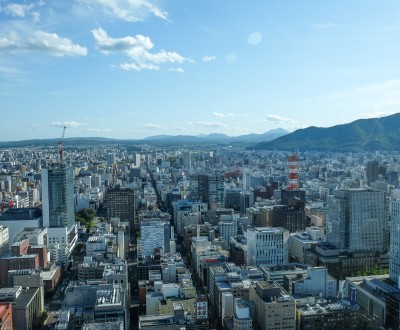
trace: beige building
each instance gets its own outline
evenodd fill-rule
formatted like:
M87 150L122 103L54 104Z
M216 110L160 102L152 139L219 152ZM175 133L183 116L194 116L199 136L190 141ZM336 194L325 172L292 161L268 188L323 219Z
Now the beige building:
M292 329L296 329L296 302L280 285L272 281L262 281L250 286L249 300L254 302L256 307L256 324L255 329L271 330Z

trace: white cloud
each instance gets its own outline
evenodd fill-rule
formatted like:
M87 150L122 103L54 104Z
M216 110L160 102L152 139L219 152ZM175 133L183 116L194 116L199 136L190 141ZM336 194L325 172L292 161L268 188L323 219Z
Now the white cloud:
M155 124L145 124L141 126L145 128L158 129L164 128L166 127L161 125Z
M153 15L164 20L168 20L168 13L153 3L153 1L147 0L78 0L90 9L99 9L103 11L106 15L113 16L126 21L132 22L143 21L148 15Z
M275 115L267 115L266 118L269 121L278 123L291 124L295 123L295 121L289 118L287 118Z
M28 16L32 16L33 20L33 22L38 23L40 20L40 14L39 12L34 10L36 6L41 6L41 4L40 3L36 4L26 4L10 3L2 7L0 7L0 12L4 12L8 15L15 17L24 18Z
M256 45L260 44L263 38L263 35L259 32L254 32L249 35L247 40L248 44L252 46L256 46Z
M181 64L186 61L193 62L193 61L180 55L176 52L170 52L163 50L154 53L150 52L154 47L154 46L150 38L142 35L130 36L119 38L113 38L109 36L106 31L101 28L98 28L91 31L95 40L98 49L105 54L118 53L124 53L133 61L129 63L121 63L120 68L124 70L131 70L135 71L148 70L159 70L161 64L171 63L172 64ZM179 68L175 70L180 71Z
M184 73L184 72L183 68L177 67L179 68L169 68L168 71L172 72L183 73Z
M203 62L209 62L216 61L217 58L214 56L206 56L208 55L202 57L202 59Z
M55 127L72 127L74 128L80 126L85 125L87 124L83 123L72 121L67 121L63 122L52 122L52 124L51 125Z
M26 5L22 4L12 3L10 3L0 9L2 10L0 11L4 12L9 15L22 18L26 16L28 12L30 12L33 8L33 4Z
M365 119L378 118L388 116L396 113L396 111L376 111L372 113L367 113L361 114L361 117Z
M189 124L191 125L207 127L218 127L220 128L227 127L229 126L225 124L220 122L210 122L201 121L197 122L190 122Z
M108 133L113 132L113 129L107 128L90 128L86 129L87 132L102 133Z
M236 115L233 113L226 113L214 112L212 113L214 117L222 118L233 117Z
M0 37L0 50L3 50L13 52L40 52L52 56L62 57L65 56L83 56L87 55L87 49L79 45L75 44L69 39L60 37L54 33L53 34L38 30L25 37L22 37L15 32L12 32L7 36Z

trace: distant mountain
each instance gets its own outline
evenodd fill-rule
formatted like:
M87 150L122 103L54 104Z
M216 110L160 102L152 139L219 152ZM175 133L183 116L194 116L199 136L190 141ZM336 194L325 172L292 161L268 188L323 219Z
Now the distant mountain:
M266 132L262 134L255 134L243 135L234 137L223 134L217 133L213 133L206 135L199 135L195 136L187 135L178 135L174 136L170 135L163 135L151 136L144 139L146 141L174 142L189 143L251 143L255 143L263 141L269 141L289 133L287 131L281 128L277 128Z
M299 148L306 150L358 151L393 150L399 150L400 142L400 112L392 115L384 117L367 119L360 119L350 123L327 128L315 127L310 127L294 131L294 132L270 141L261 142L247 149L260 150L292 150Z
M65 148L69 145L81 145L124 144L149 144L162 145L166 146L170 144L190 144L207 143L211 144L218 143L226 144L233 143L245 143L248 145L263 141L269 141L289 133L283 129L274 129L261 134L252 134L233 137L223 134L217 133L213 133L206 135L193 136L191 135L162 135L150 136L146 138L138 140L130 139L124 139L122 140L109 138L95 137L81 137L63 138ZM12 141L0 142L0 148L32 146L57 146L57 142L61 139L57 138L52 139L41 139L17 141Z

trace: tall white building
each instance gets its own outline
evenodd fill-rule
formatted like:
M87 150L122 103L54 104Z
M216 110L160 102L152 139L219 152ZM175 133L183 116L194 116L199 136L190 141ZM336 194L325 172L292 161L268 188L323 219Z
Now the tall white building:
M251 186L250 185L250 171L248 169L244 169L242 175L242 183L243 191L250 191Z
M169 221L165 221L158 219L151 219L147 220L141 221L140 229L141 235L141 252L142 256L150 256L154 254L154 248L162 248L162 252L169 252L170 234L170 228Z
M220 221L218 224L218 226L220 237L223 237L227 243L228 245L231 237L236 237L237 235L237 224L235 220L231 221Z
M390 250L389 269L390 277L394 282L399 283L400 269L400 198L391 203L391 219L390 242Z
M254 227L248 229L245 235L247 239L248 255L248 266L271 265L276 265L288 263L288 247L289 231L283 228L279 227L274 228L270 227Z

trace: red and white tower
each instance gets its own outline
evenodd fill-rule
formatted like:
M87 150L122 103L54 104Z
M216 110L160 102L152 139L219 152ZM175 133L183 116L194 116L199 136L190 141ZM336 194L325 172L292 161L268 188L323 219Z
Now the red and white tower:
M298 156L295 154L293 154L288 156L287 173L288 171L288 190L293 190L298 189L299 185L299 179L298 160Z

